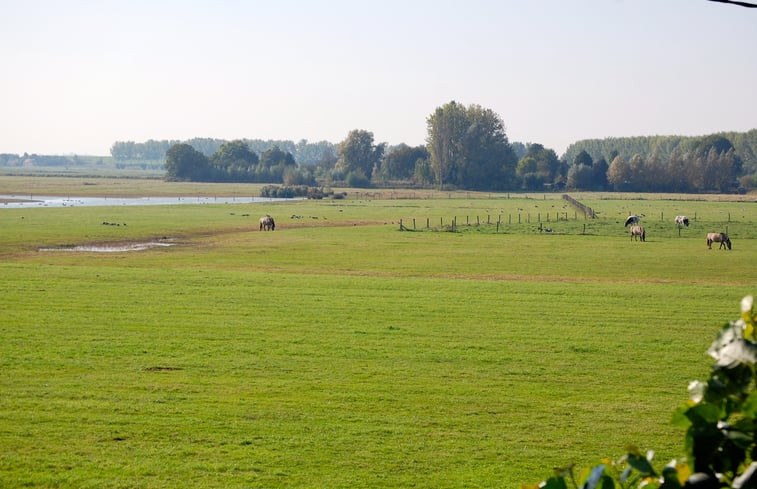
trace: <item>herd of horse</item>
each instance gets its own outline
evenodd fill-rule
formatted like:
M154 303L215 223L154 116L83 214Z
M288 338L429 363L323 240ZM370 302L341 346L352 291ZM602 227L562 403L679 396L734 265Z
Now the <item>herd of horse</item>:
M630 225L630 235L632 240L645 242L646 238L645 228L639 224L641 218L636 215L630 215L625 221L624 226L627 227ZM712 243L720 243L719 249L726 249L731 250L732 246L731 241L727 234L721 232L719 233L708 233L706 242L708 249L712 249ZM259 231L271 231L275 230L275 222L272 216L266 215L259 219ZM675 217L675 222L678 227L688 227L690 222L689 217L680 215Z
M630 235L632 240L645 242L645 228L639 224L640 220L640 216L635 215L631 215L626 218L624 225L626 227L630 226ZM731 241L727 234L722 232L714 233L708 233L706 241L708 249L712 249L712 243L720 243L719 249L726 249L731 250L732 246ZM682 227L689 227L690 221L687 216L680 215L675 217L675 222L679 229Z

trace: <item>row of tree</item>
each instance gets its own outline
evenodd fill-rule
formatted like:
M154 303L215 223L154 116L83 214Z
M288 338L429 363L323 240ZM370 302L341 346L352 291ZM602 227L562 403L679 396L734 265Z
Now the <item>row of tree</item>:
M313 182L363 187L374 185L408 185L481 190L515 190L578 189L642 191L732 191L741 186L751 187L755 177L743 177L745 168L750 169L730 139L722 135L694 138L670 137L612 139L583 141L572 145L561 160L554 151L539 144L509 143L500 115L478 105L466 106L453 101L437 108L427 118L427 137L425 145L413 147L403 144L391 148L385 143L376 143L370 130L352 130L340 144L279 141L285 149L274 141L250 140L227 141L200 139L171 145L166 154L167 179L273 182L295 185ZM748 133L733 133L750 159L757 151L757 129ZM309 151L307 160L297 159ZM633 148L641 150L627 154Z
M132 141L116 141L111 147L110 152L112 157L118 161L145 160L165 160L167 152L172 146L182 143L188 144L207 157L213 156L227 140L212 138L193 138L185 141L171 140L150 140L140 143ZM299 164L308 166L335 162L336 146L328 141L310 142L304 139L296 143L289 140L242 139L249 149L257 154L261 154L276 147L285 152L291 153Z
M577 155L583 151L588 153L596 162L603 158L610 162L614 159L613 154L622 156L625 160L629 160L635 155L639 155L643 160L655 155L664 160L668 160L676 149L680 154L706 152L715 140L728 140L743 163L743 169L746 174L752 174L757 172L757 128L744 132L724 132L698 137L674 136L646 136L581 140L569 146L562 159L569 162L574 161Z
M233 182L282 182L286 179L288 184L309 184L314 183L313 175L298 167L292 154L275 146L265 151L259 157L244 141L236 140L221 144L218 150L209 157L186 143L177 143L170 147L166 153L166 178L170 180Z

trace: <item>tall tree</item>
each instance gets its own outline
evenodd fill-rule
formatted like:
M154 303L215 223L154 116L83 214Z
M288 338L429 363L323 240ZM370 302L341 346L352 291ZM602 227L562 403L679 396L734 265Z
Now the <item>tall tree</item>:
M379 165L385 150L385 142L374 146L374 137L372 132L357 129L349 132L347 138L340 143L337 150L338 156L336 168L341 171L346 175L351 173L360 175L370 180L374 169Z
M508 141L501 118L495 113L478 105L472 105L467 108L453 101L437 109L427 119L427 144L429 149L431 165L434 171L436 182L440 187L449 184L460 188L481 189L502 189L514 187L515 177L516 156Z
M580 165L584 165L588 167L593 167L593 160L589 153L582 149L576 156L573 161L574 166Z
M235 181L255 181L255 166L259 163L259 158L257 154L251 151L247 144L241 140L236 140L223 143L211 158L211 162L215 169L217 174L216 179Z
M622 157L623 156L618 155L613 160L607 172L607 178L610 185L616 190L626 190L629 182L630 174L630 169L628 165Z
M210 173L210 167L208 159L205 155L194 149L191 145L184 143L180 143L172 146L166 153L166 180L179 180L202 181L208 178Z
M436 184L441 188L448 183L452 184L456 179L456 171L462 157L463 145L463 138L468 125L465 107L454 100L436 109L427 119L427 141L430 157L431 166L434 172Z

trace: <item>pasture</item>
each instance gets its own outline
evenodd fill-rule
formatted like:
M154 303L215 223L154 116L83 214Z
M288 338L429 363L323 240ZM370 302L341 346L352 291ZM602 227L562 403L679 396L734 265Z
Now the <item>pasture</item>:
M555 465L595 463L601 456L619 457L628 443L655 450L661 465L682 453L683 434L669 423L673 410L686 399L687 382L705 377L710 363L704 353L723 322L738 315L739 300L757 285L757 203L649 198L611 200L602 195L575 196L600 214L597 220L574 219L559 196L429 195L421 199L381 198L351 195L344 201L296 201L271 204L98 208L0 209L0 487L225 487L511 487L544 479ZM39 250L85 243L110 244L164 239L173 246L135 252L87 253ZM420 221L457 218L458 232L399 231L399 219ZM461 225L465 216L518 215L523 219L494 231L491 225ZM632 242L622 220L629 213L645 214L646 243ZM734 243L732 251L706 250L705 233L727 227ZM571 220L549 221L554 233L539 233L534 217L545 210L569 212ZM679 235L671 219L682 212L698 218ZM258 232L258 218L268 212L277 219L275 232Z

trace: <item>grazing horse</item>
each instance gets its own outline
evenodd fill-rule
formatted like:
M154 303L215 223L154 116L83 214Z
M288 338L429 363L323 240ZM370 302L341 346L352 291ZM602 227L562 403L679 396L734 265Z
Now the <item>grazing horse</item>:
M631 215L625 220L624 227L630 226L628 225L634 224L634 225L638 223L640 219L639 216L635 215Z
M275 221L269 214L260 218L259 222L260 226L260 231L271 231L275 230Z
M707 233L707 245L710 250L713 242L719 242L720 244L719 249L727 248L730 251L732 247L731 242L727 234L723 233Z
M686 216L675 216L675 221L676 225L680 227L683 226L688 227L689 225L689 218Z
M632 240L636 240L637 238L642 242L646 241L645 240L645 228L642 226L635 225L630 228L630 235Z

